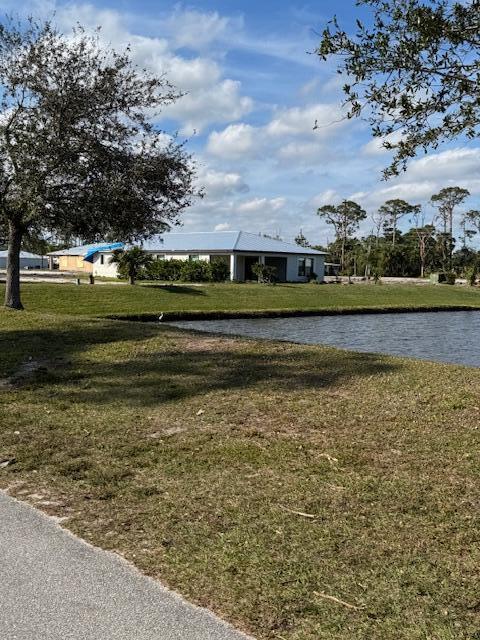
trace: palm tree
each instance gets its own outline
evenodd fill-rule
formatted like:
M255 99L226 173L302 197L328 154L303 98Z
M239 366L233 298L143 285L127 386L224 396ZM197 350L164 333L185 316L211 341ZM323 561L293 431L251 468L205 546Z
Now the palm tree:
M127 250L119 249L115 250L110 260L110 263L118 264L118 271L120 275L128 277L130 285L134 285L136 280L143 269L149 266L153 261L150 255L139 247L133 247Z

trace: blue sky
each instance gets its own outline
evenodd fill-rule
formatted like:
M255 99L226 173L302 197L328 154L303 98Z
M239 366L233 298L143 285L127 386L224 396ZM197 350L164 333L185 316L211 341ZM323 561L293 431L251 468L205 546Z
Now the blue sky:
M157 73L165 72L172 82L188 94L165 111L161 124L169 133L178 130L197 159L199 183L205 187L207 197L183 214L184 230L240 229L257 232L276 233L289 240L301 229L310 241L323 244L334 235L314 214L319 206L346 198L357 200L371 213L388 198L400 197L425 206L426 222L432 221L433 211L428 204L429 196L444 186L459 184L473 193L467 208L479 207L480 189L480 145L458 141L413 161L407 173L387 183L381 181L381 171L390 156L372 139L368 127L361 121L343 121L341 82L332 65L321 62L313 53L326 22L336 13L343 27L352 28L356 17L361 15L353 0L326 0L309 3L278 1L199 0L189 3L122 0L118 2L66 2L51 0L32 2L0 0L2 10L45 16L55 12L57 24L66 31L77 22L89 27L101 26L104 40L118 49L130 43L135 61ZM373 225L369 219L361 230L368 231ZM320 128L312 130L316 119Z

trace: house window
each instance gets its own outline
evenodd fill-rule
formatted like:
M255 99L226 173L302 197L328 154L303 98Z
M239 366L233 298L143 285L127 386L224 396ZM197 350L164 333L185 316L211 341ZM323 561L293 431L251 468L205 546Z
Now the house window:
M189 261L198 261L199 259L199 255L197 254L193 254L188 256Z
M101 254L100 257L100 264L104 266L105 258L104 254Z
M153 257L157 260L163 260L165 259L165 255L163 254L157 254Z
M298 277L305 277L309 278L313 274L314 260L313 258L298 258Z

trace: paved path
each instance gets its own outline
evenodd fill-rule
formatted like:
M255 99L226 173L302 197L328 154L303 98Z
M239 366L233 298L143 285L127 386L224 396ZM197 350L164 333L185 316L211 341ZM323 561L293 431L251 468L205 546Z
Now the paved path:
M238 632L206 610L195 607L149 578L145 577L116 555L94 548L60 528L53 520L28 505L18 502L0 491L0 637L10 640L247 640L246 636Z

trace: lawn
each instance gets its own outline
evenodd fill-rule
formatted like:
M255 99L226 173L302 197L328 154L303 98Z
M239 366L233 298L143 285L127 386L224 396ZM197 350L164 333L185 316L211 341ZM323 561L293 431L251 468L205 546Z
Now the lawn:
M119 288L118 308L109 287L25 286L25 302L37 312L0 312L0 460L12 462L0 470L0 486L64 520L63 525L97 545L118 551L146 572L263 640L463 640L480 638L479 519L480 370L315 347L237 339L182 332L169 327L57 315L47 305L55 293L61 311L89 313L151 309L158 303L175 305L222 304L237 291L236 308L244 308L248 286L209 287L205 295L173 294L156 290ZM251 288L250 307L273 304L280 291L291 304L341 304L340 291L352 305L362 303L358 292L392 301L453 300L476 305L477 291L437 288L402 288L396 299L391 287L309 287Z
M132 287L125 285L81 285L41 284L23 284L23 301L28 310L49 313L53 307L58 313L80 315L138 314L154 314L187 311L211 312L216 311L301 310L325 310L397 307L407 308L411 307L470 306L480 307L480 290L474 288L443 285L323 285L282 284L274 286L252 284L235 284L166 286L150 285Z

